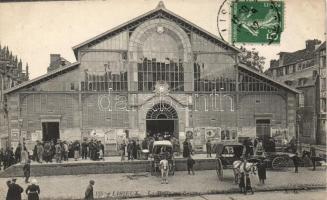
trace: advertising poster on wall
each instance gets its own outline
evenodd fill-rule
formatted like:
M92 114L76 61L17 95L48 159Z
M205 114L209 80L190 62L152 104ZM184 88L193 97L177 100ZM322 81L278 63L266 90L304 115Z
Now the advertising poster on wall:
M114 129L108 129L110 130L106 130L104 134L105 142L105 144L115 144L116 142L116 134Z
M290 138L288 136L288 128L271 128L271 134L274 139L278 145L279 144L286 145L288 142Z
M11 140L14 141L19 141L19 129L11 129Z
M209 139L214 141L216 142L220 142L221 140L221 128L219 127L206 127L205 130L205 137L207 141Z
M186 139L194 139L194 135L193 128L188 128L190 127L186 128L185 129L186 135Z

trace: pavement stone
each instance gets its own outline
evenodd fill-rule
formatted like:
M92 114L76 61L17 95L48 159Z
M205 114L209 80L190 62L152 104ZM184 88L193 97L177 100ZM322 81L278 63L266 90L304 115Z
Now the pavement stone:
M218 181L215 170L201 171L196 171L195 175L189 175L184 171L176 172L174 176L169 176L169 184L160 184L160 176L152 176L148 173L142 173L132 174L128 173L120 174L97 174L83 175L49 176L37 177L41 190L41 199L82 199L87 185L90 179L95 180L94 192L97 198L106 197L112 197L112 199L132 197L163 196L172 196L191 195L195 196L201 194L233 193L238 191L238 186L233 183L233 171L227 168L224 172L224 181ZM265 185L259 185L257 176L251 176L252 185L255 191L296 189L318 187L326 187L326 169L320 168L316 171L312 171L307 168L300 168L298 173L294 173L292 168L284 171L267 171L267 180ZM4 199L7 191L6 178L0 178L0 199ZM24 183L24 178L18 178L17 182L25 189L28 185ZM23 199L27 198L24 193Z

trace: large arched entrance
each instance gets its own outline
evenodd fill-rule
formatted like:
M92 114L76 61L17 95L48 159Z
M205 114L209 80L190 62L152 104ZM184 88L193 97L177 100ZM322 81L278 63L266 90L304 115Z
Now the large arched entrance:
M178 116L176 110L170 105L166 103L159 103L157 104L156 104L147 112L146 117L146 130L149 135L152 136L159 133L159 134L163 135L168 134L177 138L178 138Z

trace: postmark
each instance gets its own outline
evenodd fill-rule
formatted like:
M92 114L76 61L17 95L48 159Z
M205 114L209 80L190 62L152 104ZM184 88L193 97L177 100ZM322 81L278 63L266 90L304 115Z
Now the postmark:
M232 43L248 43L271 44L275 43L276 44L280 43L281 35L283 31L284 25L284 1L259 1L255 0L251 1L243 0L244 1L238 0L224 0L220 6L218 11L217 22L218 32L220 36L223 40L228 41L228 40Z

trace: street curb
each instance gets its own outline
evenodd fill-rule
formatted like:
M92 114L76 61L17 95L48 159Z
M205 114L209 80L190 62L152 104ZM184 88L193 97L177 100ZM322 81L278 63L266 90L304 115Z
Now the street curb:
M147 194L130 195L126 196L109 196L105 197L95 198L97 200L110 200L131 199L148 198L169 197L189 197L198 196L209 195L230 194L238 194L241 192L237 189L233 188L234 189L224 190L214 190L203 192L188 192L184 191L180 192L174 192L164 191L150 192ZM305 185L300 185L284 186L280 187L262 188L253 188L254 192L297 192L301 191L320 190L326 190L327 186L325 185L321 185L303 184ZM61 198L42 198L45 200L77 200L81 200L83 199Z

